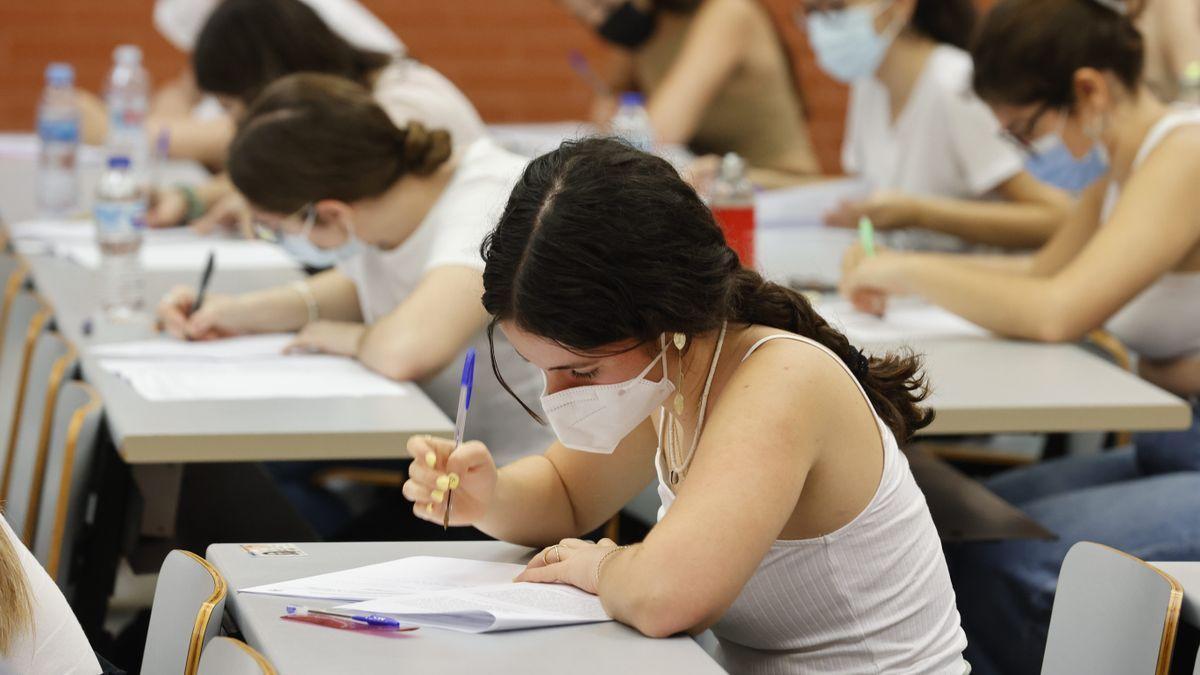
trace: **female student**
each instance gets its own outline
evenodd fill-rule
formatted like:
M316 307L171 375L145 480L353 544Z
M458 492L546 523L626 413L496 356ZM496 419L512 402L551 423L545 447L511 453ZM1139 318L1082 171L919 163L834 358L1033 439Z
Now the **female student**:
M923 384L916 358L899 355L868 359L815 313L804 298L740 266L707 208L667 162L606 138L566 144L529 164L484 248L484 304L501 336L545 374L541 405L558 439L545 452L497 470L490 449L476 441L459 447L427 437L409 441L413 462L404 492L419 517L441 522L447 485L461 480L452 500L451 523L475 526L494 537L528 545L554 544L535 556L519 580L569 583L599 596L610 615L653 637L713 629L721 641L724 664L735 672L881 672L964 673L964 641L937 535L924 500L897 445L932 418L919 406ZM573 539L605 522L657 475L662 505L659 522L642 544L621 548Z
M805 26L820 67L834 79L852 85L842 155L843 170L863 177L876 192L867 200L846 204L826 217L830 225L855 228L861 216L869 216L877 228L902 231L888 236L898 247L960 250L968 243L1020 248L1035 247L1047 241L1065 214L1068 198L1024 172L1020 154L1002 140L996 119L983 103L970 94L971 58L964 50L975 23L975 9L972 0L849 0L840 4L822 0L806 0L803 6Z
M192 313L193 291L181 286L160 304L160 314L171 334L198 340L245 333L299 331L294 348L355 357L371 369L396 380L415 381L451 417L455 413L463 352L468 347L487 348L486 314L477 302L482 288L479 246L525 162L484 138L453 151L446 131L428 131L419 123L397 126L365 87L345 79L319 74L293 74L274 83L251 106L230 148L229 168L233 183L257 211L264 236L293 241L298 248L320 248L341 261L336 268L289 285L236 296L209 295L200 310ZM548 435L531 421L512 414L495 376L479 371L471 411L471 428L495 442L502 462L515 459ZM541 387L535 370L519 361L506 342L497 345L500 368L516 389L531 395Z
M22 543L4 518L0 515L0 673L19 675L61 674L66 675L95 675L103 671L69 605L58 588L36 559Z
M486 133L483 123L473 106L455 86L431 67L395 54L356 47L333 31L313 8L299 0L222 0L206 21L195 42L191 57L196 83L201 90L215 96L236 120L259 92L276 79L295 72L321 72L348 78L371 89L379 102L399 125L414 120L449 131L455 146L466 147ZM250 215L228 182L220 179L193 192L182 186L166 190L150 215L152 225L176 225L190 215L209 212L200 224L206 228L240 218L244 226ZM223 159L229 136L219 139Z
M810 142L801 99L786 48L766 9L755 0L563 0L567 8L617 49L610 85L613 92L635 88L645 92L652 125L660 143L688 145L697 154L736 152L748 160L754 181L767 186L787 185L820 172ZM600 97L594 108L597 123L606 126L616 108L615 94Z
M1191 102L1197 103L1195 87L1200 86L1200 73L1193 72L1195 68L1200 68L1200 0L1156 0L1147 3L1136 24L1145 38L1145 60L1144 75L1147 86L1164 101L1173 101L1185 93ZM1191 92L1182 91L1184 83L1193 88Z
M856 251L847 258L846 292L870 305L879 294L918 294L1003 336L1044 341L1074 341L1104 326L1138 355L1142 373L1185 396L1200 394L1200 323L1196 309L1200 286L1200 109L1167 107L1149 92L1142 80L1143 42L1132 21L1135 9L1115 0L1001 0L986 20L973 51L976 65L974 86L1015 139L1069 164L1097 149L1110 162L1107 175L1088 188L1068 222L1027 266L986 267L957 256L886 251L867 259ZM1098 541L1150 560L1198 559L1200 544L1200 424L1188 431L1139 436L1133 450L1046 464L995 479L993 489L1017 503L1061 538L1055 542L1011 542L964 547L954 558L965 626L971 635L973 665L986 674L992 662L1005 673L1035 670L1042 652L1057 572L1067 549L1078 540Z

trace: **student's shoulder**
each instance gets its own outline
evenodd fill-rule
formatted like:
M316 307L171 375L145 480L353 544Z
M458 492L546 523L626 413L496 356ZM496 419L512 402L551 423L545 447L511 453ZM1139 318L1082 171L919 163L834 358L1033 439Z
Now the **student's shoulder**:
M825 385L837 382L849 383L851 377L838 355L817 340L786 331L765 326L752 326L747 330L744 340L747 344L743 362L740 368L755 379L766 377L777 379L780 374L787 373L786 380Z
M941 44L935 47L930 54L926 67L933 90L945 100L958 101L967 101L975 99L972 87L973 63L968 53L954 46Z
M700 6L695 15L696 20L701 21L710 26L719 27L724 31L733 32L743 31L769 19L766 9L754 0L705 0Z

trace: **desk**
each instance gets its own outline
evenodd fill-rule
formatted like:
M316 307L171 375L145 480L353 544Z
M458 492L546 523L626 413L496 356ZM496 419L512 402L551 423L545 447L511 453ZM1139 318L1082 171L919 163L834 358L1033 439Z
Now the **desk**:
M98 305L92 272L67 260L40 255L27 257L39 292L53 305L60 330L84 351L83 376L97 388L104 401L110 430L123 459L131 464L230 461L390 458L401 457L408 437L417 434L449 434L454 428L449 419L413 384L405 396L173 402L145 401L125 382L102 369L86 353L86 346L99 342L148 337L149 326L130 328L127 335L83 336L81 326ZM298 270L230 270L213 275L213 292L235 292L277 285L300 277ZM176 284L195 284L194 272L148 272L146 298L155 300Z
M690 638L649 639L619 622L478 635L422 627L411 639L391 640L279 620L287 603L324 607L342 603L258 595L238 595L237 589L417 555L437 555L506 562L524 562L530 555L529 549L499 542L381 543L299 544L308 556L283 558L252 558L235 544L210 545L206 555L228 581L227 613L237 622L247 642L258 650L284 675L394 672L520 674L535 672L610 675L634 672L703 674L725 672Z

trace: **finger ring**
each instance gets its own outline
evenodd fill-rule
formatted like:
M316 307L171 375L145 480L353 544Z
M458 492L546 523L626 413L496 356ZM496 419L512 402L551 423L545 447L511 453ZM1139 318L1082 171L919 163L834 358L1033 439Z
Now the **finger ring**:
M548 559L548 555L550 551L551 551L553 547L544 549L542 554L543 560L544 565L548 565L551 564Z
M557 558L556 562L561 563L563 560L560 549L560 545L556 545L551 548L555 553Z

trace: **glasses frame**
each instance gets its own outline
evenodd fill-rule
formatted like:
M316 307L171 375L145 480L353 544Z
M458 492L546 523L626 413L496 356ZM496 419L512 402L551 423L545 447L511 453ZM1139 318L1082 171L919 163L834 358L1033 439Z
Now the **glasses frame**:
M303 218L303 225L299 236L307 239L314 228L317 215L314 202L311 202L277 222L281 223L289 219L299 217ZM252 227L255 237L261 240L276 244L281 243L283 238L282 228L273 226L256 218L252 223Z

